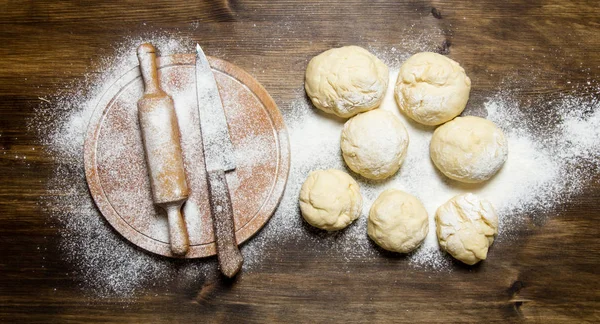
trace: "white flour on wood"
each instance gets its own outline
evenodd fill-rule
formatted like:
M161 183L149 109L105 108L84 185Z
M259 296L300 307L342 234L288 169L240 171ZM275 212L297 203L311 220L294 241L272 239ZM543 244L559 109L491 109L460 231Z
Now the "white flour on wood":
M364 199L362 216L346 229L336 233L325 233L306 225L299 214L298 197L301 184L311 170L333 168L346 170L340 151L340 136L344 121L322 114L309 103L302 88L296 92L296 99L291 102L278 102L289 130L291 151L291 167L288 183L279 208L265 228L241 247L245 260L242 276L259 266L270 267L261 263L271 251L277 251L278 260L283 260L286 252L278 251L287 241L301 242L309 254L321 254L325 261L331 254L351 260L375 260L380 253L368 239L366 229L368 211L376 197L385 189L398 188L418 197L424 204L430 216L430 232L423 245L408 257L408 262L418 271L452 270L450 259L438 250L433 219L436 208L456 194L470 191L490 200L499 212L500 234L489 255L489 264L493 266L494 253L513 239L513 235L530 217L541 217L588 188L599 179L600 157L600 105L597 97L568 96L546 103L545 109L552 118L533 117L523 113L526 109L507 90L489 97L485 104L489 119L495 122L506 134L509 147L509 158L498 174L485 184L465 186L444 178L430 162L428 150L433 128L415 125L398 112L393 95L396 74L401 62L415 52L434 49L435 44L425 36L391 48L368 48L391 67L390 84L382 108L397 114L408 128L410 142L406 158L399 172L388 181L371 182L353 173L360 186ZM91 296L126 297L149 291L155 286L174 280L176 286L187 287L204 280L217 280L218 270L215 258L176 262L147 253L135 248L116 233L97 210L87 188L83 165L83 143L88 122L99 96L125 71L137 65L135 47L150 40L164 56L173 53L193 53L194 45L191 41L168 38L132 39L113 57L106 59L100 74L71 86L73 90L59 95L49 103L43 102L38 111L38 118L30 124L54 159L55 172L48 182L50 196L42 201L43 208L58 224L62 256L74 269L72 275ZM244 149L235 155L249 157L241 163L261 160L261 139L249 136ZM229 187L235 188L242 181L228 174ZM135 194L123 193L124 199ZM129 148L115 146L115 151ZM115 136L115 144L123 140ZM192 126L183 124L182 129Z

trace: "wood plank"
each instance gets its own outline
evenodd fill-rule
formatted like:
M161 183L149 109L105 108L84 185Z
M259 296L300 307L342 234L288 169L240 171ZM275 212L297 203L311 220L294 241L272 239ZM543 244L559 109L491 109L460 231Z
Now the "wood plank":
M351 259L336 253L323 254L306 248L311 237L265 247L264 260L251 272L243 273L234 281L201 277L194 281L181 278L149 288L134 299L104 298L90 299L77 274L78 266L67 260L58 243L64 230L44 209L43 200L53 195L69 193L47 191L48 180L60 162L27 125L43 104L40 97L54 102L56 96L106 69L102 60L115 54L127 39L174 35L201 43L207 53L229 61L248 71L264 85L283 111L288 110L302 89L305 65L313 55L335 46L354 44L387 53L392 46L405 51L416 37L463 64L475 84L468 109L478 109L487 97L499 91L502 80L511 83L520 102L556 98L569 92L597 96L600 77L600 17L596 1L535 0L531 1L302 1L144 1L64 2L44 1L5 1L0 4L0 56L4 57L0 75L0 241L4 247L0 261L0 321L5 322L324 322L517 322L525 320L547 323L600 322L600 284L597 267L600 263L600 177L595 174L584 191L543 218L532 215L511 241L500 241L491 250L492 261L470 269L456 264L451 272L428 272L412 268L403 258L387 254ZM533 114L545 113L543 104L530 106ZM216 266L215 259L205 261Z

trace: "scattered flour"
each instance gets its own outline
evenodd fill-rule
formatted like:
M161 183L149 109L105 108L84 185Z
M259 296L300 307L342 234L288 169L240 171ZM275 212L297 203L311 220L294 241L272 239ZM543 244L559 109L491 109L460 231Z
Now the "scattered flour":
M381 108L398 115L407 127L410 139L406 160L396 175L384 181L370 181L353 173L344 165L340 150L340 134L345 120L326 115L311 106L303 89L299 89L293 102L279 103L290 134L291 166L288 183L280 206L264 229L242 246L245 262L243 272L250 272L263 260L268 251L277 249L284 240L297 240L326 257L330 254L342 255L349 260L377 257L382 252L368 239L366 228L369 208L380 193L389 188L398 188L421 198L430 216L430 231L422 247L407 257L410 264L424 271L451 270L451 261L438 248L433 217L438 206L459 193L473 192L491 201L497 209L500 220L499 241L510 239L511 235L530 215L549 211L583 190L593 181L597 181L600 167L600 105L597 96L579 97L569 96L547 103L548 121L524 114L525 109L505 90L489 98L485 104L489 119L495 122L506 134L509 145L509 157L502 170L487 183L476 185L463 185L443 177L430 162L428 150L433 128L418 125L399 113L393 97L393 88L400 62L417 51L435 50L434 43L425 37L393 48L369 49L390 66L390 85ZM175 280L177 285L186 286L203 279L218 278L216 258L184 261L173 261L146 253L134 247L116 233L98 212L88 191L83 168L83 143L89 119L99 98L123 72L138 65L134 49L142 42L151 41L163 55L194 51L191 41L167 37L152 39L132 39L121 46L114 57L107 58L100 68L100 73L71 86L69 90L49 102L43 101L38 111L38 117L29 124L54 158L55 173L48 183L50 196L42 201L43 206L58 224L61 236L60 246L65 260L72 264L74 276L92 296L130 297L153 286ZM311 170L334 168L346 170L359 182L364 199L362 216L345 230L334 233L316 230L303 222L298 205L298 196L301 185ZM235 154L258 158L264 153L252 143L256 139L248 138L250 149Z
M88 190L84 172L83 146L89 120L101 96L124 72L138 65L135 48L140 44L149 40L158 48L162 55L186 52L191 52L193 47L188 41L175 39L171 37L158 37L153 39L131 39L117 48L114 57L108 58L98 68L102 73L94 74L80 82L70 85L71 90L59 94L49 102L44 101L37 110L37 118L29 122L29 128L36 132L40 140L54 161L55 172L48 182L49 196L41 200L42 207L52 216L51 223L55 223L60 230L60 249L65 260L72 264L72 276L91 297L128 297L162 283L168 283L176 278L178 284L199 282L203 278L218 277L218 269L214 258L203 260L175 262L142 251L126 241L108 224L96 208Z
M433 270L450 269L451 263L450 258L439 250L435 230L434 215L438 207L454 196L462 193L473 192L491 201L497 210L500 218L500 230L498 241L509 240L530 215L549 211L584 189L590 180L589 171L599 168L600 104L596 98L565 97L552 103L547 109L560 117L551 125L530 118L521 112L522 108L509 93L503 92L489 98L485 104L489 119L493 121L504 131L508 141L509 151L508 160L498 174L484 184L463 184L445 177L435 168L429 157L429 144L434 128L417 124L400 113L393 96L393 87L390 87L380 108L395 113L407 127L410 139L407 156L399 172L391 178L383 181L372 181L353 173L346 168L340 155L339 138L344 121L316 111L299 90L298 98L284 113L290 132L292 151L292 167L285 196L269 227L275 227L282 237L298 237L305 241L307 231L319 250L335 253L343 253L349 260L378 254L377 250L369 240L366 232L367 214L373 202L382 191L391 188L401 189L418 197L424 204L430 216L430 231L423 245L415 252L408 256L409 262L416 267ZM362 217L347 229L337 233L327 233L307 228L302 222L297 205L297 194L302 183L312 169L334 168L345 169L359 182L364 200ZM397 78L397 68L390 73L390 85ZM581 162L587 162L582 171Z

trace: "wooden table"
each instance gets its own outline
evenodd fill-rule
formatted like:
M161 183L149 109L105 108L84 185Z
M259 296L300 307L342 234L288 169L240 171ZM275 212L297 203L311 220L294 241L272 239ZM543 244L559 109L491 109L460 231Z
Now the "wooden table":
M575 90L600 79L600 14L596 1L380 1L112 1L2 1L0 5L0 58L0 238L2 245L0 264L0 322L59 322L82 321L147 322L336 322L347 321L392 322L510 322L529 320L545 323L600 322L600 216L598 175L591 175L593 182L571 202L560 206L541 222L528 222L513 243L503 245L493 260L473 269L457 267L451 272L434 273L416 270L395 257L345 261L343 254L324 257L297 242L271 248L264 267L250 273L243 273L233 282L219 279L200 281L189 287L161 283L128 301L116 298L88 299L71 273L74 269L57 248L61 226L53 227L39 201L51 195L46 186L57 162L26 126L41 98L51 97L88 73L98 71L102 58L114 54L113 45L129 37L144 37L155 33L174 34L200 41L206 52L227 60L255 75L284 110L301 90L306 60L327 48L348 44L388 49L413 33L423 33L439 44L439 50L464 65L475 84L470 105L481 104L486 95L496 92L500 81L513 77L528 81L533 70L536 80L522 83L516 95L522 101L538 98L541 93L549 99Z

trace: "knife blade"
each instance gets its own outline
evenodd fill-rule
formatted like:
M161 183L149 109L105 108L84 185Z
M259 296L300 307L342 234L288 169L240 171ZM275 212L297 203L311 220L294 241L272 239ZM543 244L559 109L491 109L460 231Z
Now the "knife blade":
M236 169L234 151L225 117L222 103L216 81L209 63L201 48L197 43L196 48L196 87L201 131L208 185L208 194L219 263L222 273L226 276L231 278L237 274L243 265L243 258L239 250L235 236L235 227L231 199L224 172Z
M230 171L236 168L235 156L225 117L223 108L216 81L209 63L201 47L197 43L196 48L197 53L196 60L196 87L198 98L203 144L207 170L219 170Z

